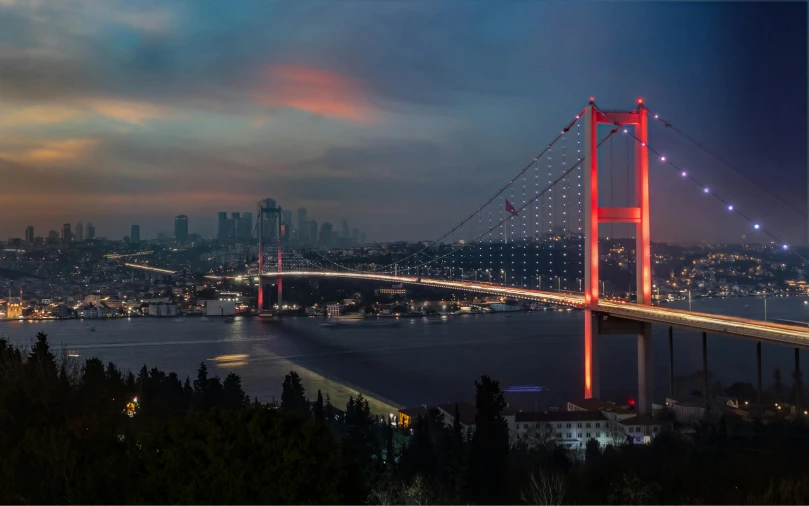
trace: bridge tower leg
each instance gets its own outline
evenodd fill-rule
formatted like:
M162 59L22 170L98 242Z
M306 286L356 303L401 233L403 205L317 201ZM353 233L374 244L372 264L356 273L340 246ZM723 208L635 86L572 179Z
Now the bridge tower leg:
M277 269L280 275L283 269L283 243L285 231L285 226L282 222L281 216L283 216L279 209L279 233L277 251ZM283 280L279 274L278 281L278 291L277 295L278 313L280 316L282 309L282 298L283 290L282 286Z
M636 254L637 304L651 304L651 276L648 163L648 133L647 112L639 98L637 109L630 111L599 111L592 97L584 112L584 188L585 276L584 287L585 309L598 312L599 300L599 223L634 223L636 227ZM633 126L637 140L635 151L635 202L633 207L600 207L598 195L598 124L608 124L616 129ZM653 389L651 323L642 323L637 337L638 353L638 385L639 395L638 412L651 414ZM592 366L598 362L596 341L598 332L591 315L585 314L585 398L595 396L593 389L595 368Z

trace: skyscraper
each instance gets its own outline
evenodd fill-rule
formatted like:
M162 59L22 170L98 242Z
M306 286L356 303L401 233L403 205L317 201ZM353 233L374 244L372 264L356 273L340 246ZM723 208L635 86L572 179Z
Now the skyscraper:
M250 239L252 236L252 228L253 224L252 219L252 212L246 212L241 214L240 220L236 223L237 231L236 238L245 239Z
M350 236L350 230L348 224L347 219L343 219L342 222L342 237L345 238L349 238Z
M34 240L34 226L30 225L26 227L25 234L25 240L27 244L33 244Z
M140 229L139 225L135 224L131 226L130 241L131 244L138 244L140 241Z
M351 232L351 238L354 245L359 244L360 235L360 231L356 228L353 228Z
M331 246L332 242L332 224L327 222L323 222L320 228L319 243L322 246L327 247Z
M318 236L318 224L316 220L308 220L309 228L309 234L308 236L310 244L316 244Z
M177 215L174 220L174 231L175 239L178 243L183 244L186 242L188 235L188 217L185 215Z
M74 240L78 242L83 241L83 226L81 222L77 222L74 234Z
M218 212L218 224L217 239L225 239L227 236L226 232L227 222L227 212Z
M307 221L307 209L305 208L299 208L297 212L297 216L298 220L297 227L299 232L303 231L305 222Z
M72 239L71 227L69 223L65 223L64 225L63 223L62 234L62 242L66 244L67 243L69 243Z
M92 223L93 222L88 222L87 225L87 232L86 236L87 240L93 240L95 237L95 228Z

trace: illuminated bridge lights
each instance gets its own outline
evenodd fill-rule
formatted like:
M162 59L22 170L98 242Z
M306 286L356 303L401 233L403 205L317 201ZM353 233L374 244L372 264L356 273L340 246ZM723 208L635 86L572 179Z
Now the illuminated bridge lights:
M809 330L804 327L752 320L721 315L714 315L622 302L614 302L602 299L597 306L590 309L614 316L660 324L677 326L721 334L792 345L797 345L809 348ZM452 281L406 276L319 271L288 271L288 272L264 274L264 278L289 277L320 277L362 279L410 284L419 284L483 294L506 296L518 299L543 302L580 309L584 309L584 296L576 293L562 293L501 286L480 282Z

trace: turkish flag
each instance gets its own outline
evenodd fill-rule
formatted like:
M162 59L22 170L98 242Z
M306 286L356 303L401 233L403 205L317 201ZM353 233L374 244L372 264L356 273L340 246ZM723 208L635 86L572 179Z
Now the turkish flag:
M514 216L518 216L517 212L511 203L507 200L505 200L505 210Z

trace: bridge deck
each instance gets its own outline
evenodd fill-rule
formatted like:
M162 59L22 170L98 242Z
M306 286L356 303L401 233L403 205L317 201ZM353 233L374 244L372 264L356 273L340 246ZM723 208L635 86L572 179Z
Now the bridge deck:
M721 315L716 315L661 307L601 300L598 306L590 309L617 317L695 330L787 345L809 349L809 328L798 325L768 322ZM551 292L514 287L500 286L484 282L472 281L452 281L410 276L399 276L346 272L312 271L291 271L289 272L263 274L266 278L289 277L309 277L362 279L394 283L417 284L489 295L500 295L516 299L543 302L584 309L584 296L577 293Z

